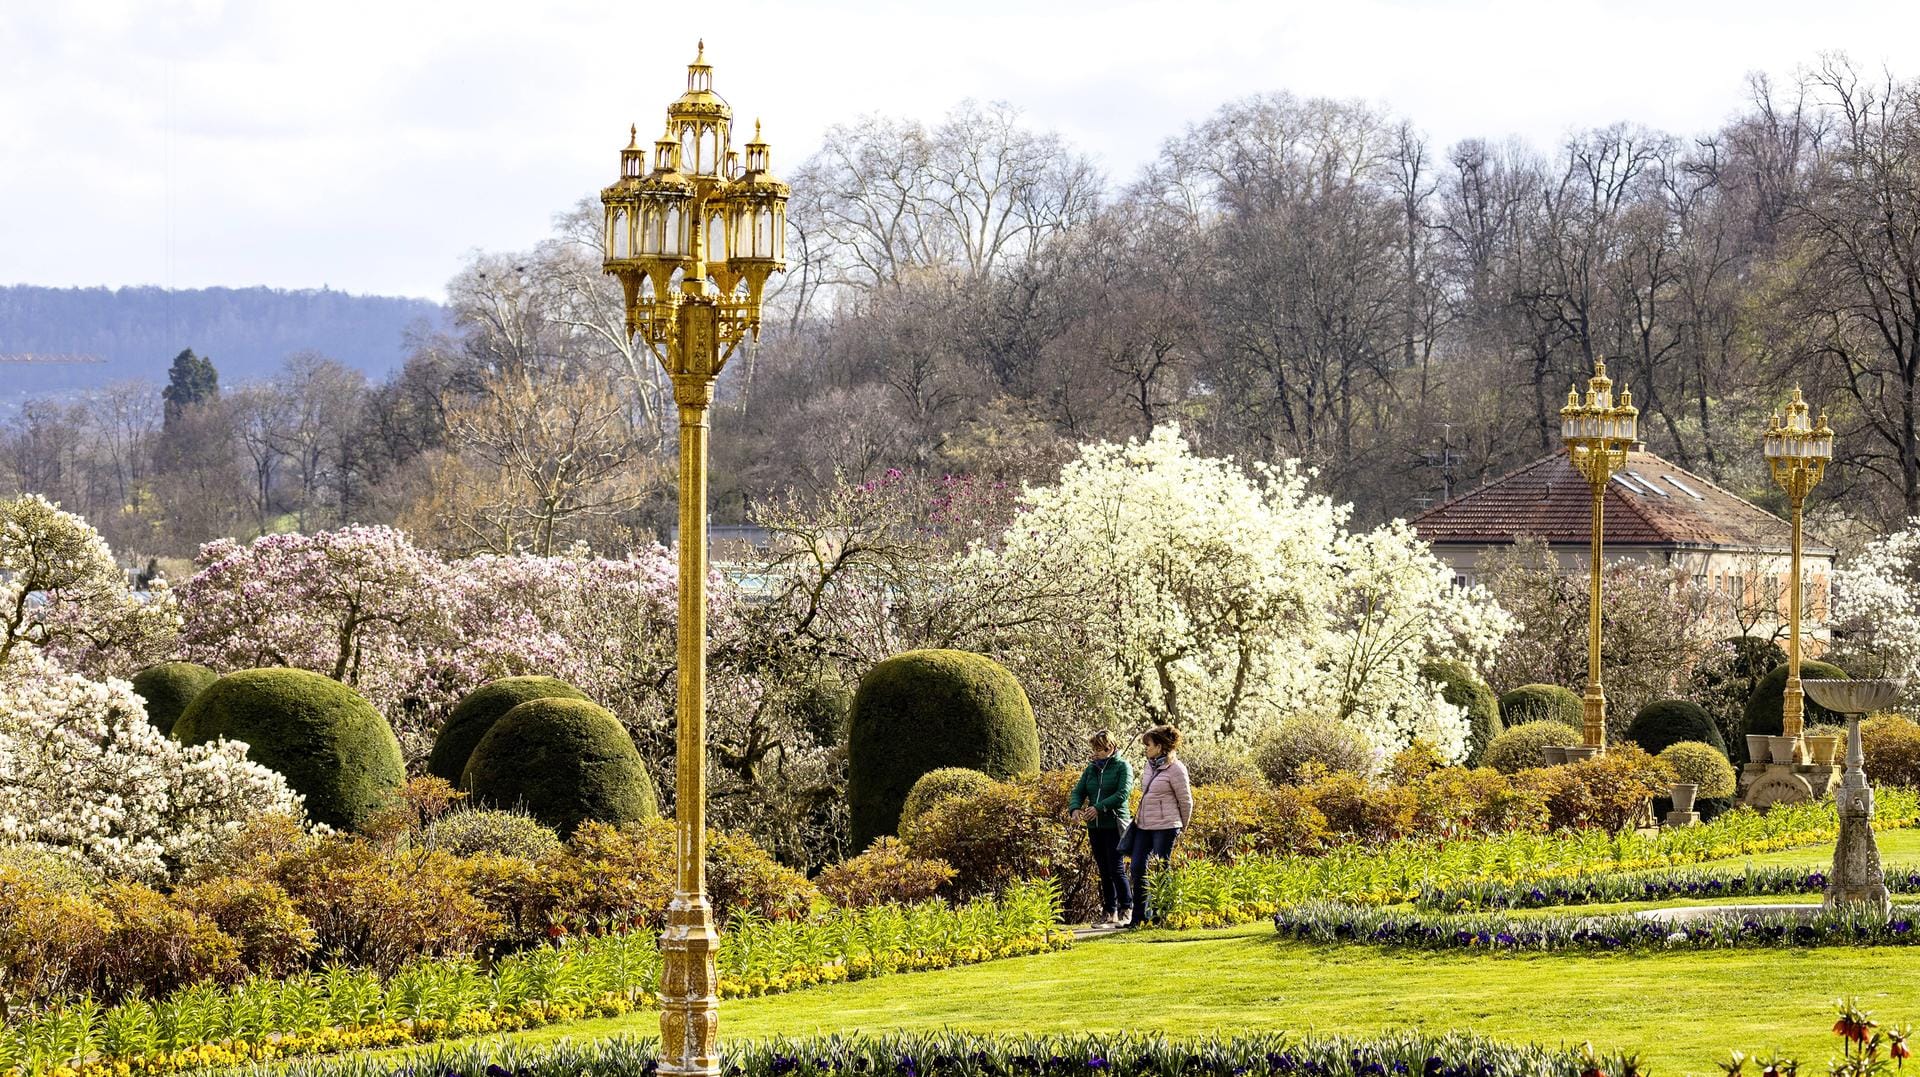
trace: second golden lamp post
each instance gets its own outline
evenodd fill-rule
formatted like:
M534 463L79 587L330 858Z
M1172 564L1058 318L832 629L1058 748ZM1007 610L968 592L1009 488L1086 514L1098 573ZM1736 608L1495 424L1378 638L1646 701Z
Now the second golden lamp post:
M759 337L764 288L770 275L784 270L785 210L790 189L770 174L768 146L758 135L745 144L744 163L730 145L732 109L713 89L703 43L688 70L686 92L668 107L665 131L653 144L651 166L633 128L616 182L602 191L605 219L603 268L623 286L626 331L644 343L671 378L679 416L678 651L675 806L677 879L662 941L660 1073L680 1077L717 1075L717 934L705 884L705 712L708 417L718 374L739 345Z
M1560 411L1563 439L1574 467L1587 479L1591 493L1591 540L1589 590L1589 675L1583 699L1583 747L1588 755L1604 752L1606 703L1601 676L1602 625L1601 604L1603 553L1604 496L1608 480L1625 466L1627 454L1637 439L1637 409L1632 405L1630 390L1623 388L1616 404L1603 360L1597 359L1583 399L1576 386L1570 388L1566 404Z
M1781 735L1800 741L1803 735L1804 697L1800 674L1801 655L1803 506L1807 495L1821 480L1833 453L1834 433L1823 413L1816 428L1810 420L1810 410L1797 387L1783 411L1773 413L1761 442L1773 479L1787 495L1791 517L1791 555L1790 559L1788 676L1784 690ZM1804 747L1796 747L1796 758L1805 759Z

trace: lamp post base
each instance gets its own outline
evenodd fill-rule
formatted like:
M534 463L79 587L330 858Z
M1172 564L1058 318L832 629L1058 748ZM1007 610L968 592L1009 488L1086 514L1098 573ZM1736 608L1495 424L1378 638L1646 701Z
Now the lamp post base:
M662 936L663 970L659 1073L676 1077L717 1077L719 1070L717 1051L718 999L717 953L719 944L710 905L703 894L678 893L667 910L667 926Z
M1596 684L1590 684L1582 700L1583 708L1583 746L1594 749L1597 754L1604 753L1606 701L1602 688Z

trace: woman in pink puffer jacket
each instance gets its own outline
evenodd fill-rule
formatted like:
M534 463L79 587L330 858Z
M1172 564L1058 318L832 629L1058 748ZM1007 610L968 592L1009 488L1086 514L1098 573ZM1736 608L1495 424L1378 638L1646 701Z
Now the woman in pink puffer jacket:
M1192 795L1186 767L1174 755L1179 739L1179 732L1171 725L1158 725L1141 734L1148 763L1138 779L1142 791L1130 832L1129 854L1131 865L1132 917L1127 926L1139 927L1148 922L1148 899L1145 877L1149 858L1156 855L1166 861L1176 839L1192 815Z

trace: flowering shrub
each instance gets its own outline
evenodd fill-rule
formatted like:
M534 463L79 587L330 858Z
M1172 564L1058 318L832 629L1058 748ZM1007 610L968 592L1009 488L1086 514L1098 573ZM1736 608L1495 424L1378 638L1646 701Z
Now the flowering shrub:
M1057 810L1052 810L1032 784L997 782L972 794L937 800L901 829L900 842L912 856L943 860L956 871L947 891L956 898L998 892L1019 879L1054 877L1064 867L1073 875L1085 874L1077 862L1086 841L1076 828L1071 831L1063 821L1064 795Z
M0 813L0 840L30 843L59 851L105 875L152 880L167 877L215 856L249 817L261 813L300 814L300 800L278 774L247 761L245 744L222 741L190 748L172 741L147 722L140 699L125 680L98 682L60 669L39 655L0 668Z
M1486 767L1476 769L1446 768L1434 771L1407 786L1414 799L1414 832L1426 837L1443 839L1507 833L1539 833L1548 829L1548 814L1545 795L1536 789L1519 786L1495 770Z
M1544 793L1551 827L1562 828L1594 828L1608 832L1622 830L1646 814L1652 796L1665 792L1674 780L1672 768L1634 746L1617 742L1605 754L1566 765L1528 770L1516 775L1515 784Z
M520 812L494 809L476 809L451 812L429 822L421 833L422 845L463 857L485 854L520 857L537 860L559 850L561 840L555 831Z
M1298 783L1329 772L1349 772L1370 775L1379 770L1382 756L1368 740L1347 724L1316 716L1301 716L1282 720L1255 742L1252 752L1256 765L1269 781L1277 785Z
M1301 790L1286 786L1268 787L1248 783L1200 786L1195 790L1193 815L1178 845L1179 850L1213 859L1230 860L1246 854L1278 854L1308 852L1319 848L1328 831L1328 820Z
M1335 772L1306 785L1302 792L1307 802L1324 816L1329 831L1353 841L1370 844L1392 842L1409 836L1414 830L1417 801L1412 791L1402 786L1375 786L1360 775Z
M844 907L860 907L891 902L908 903L930 899L953 879L956 870L941 859L910 856L895 838L881 837L859 855L826 868L813 880L821 893L835 904Z
M0 1026L0 1077L64 1072L65 1077L122 1077L295 1058L307 1054L511 1031L555 1022L620 1015L654 1002L662 963L651 932L572 939L499 958L484 973L466 960L413 962L384 980L370 971L338 968L276 980L256 979L222 989L201 986L155 1000L133 997L104 1009L90 996ZM721 936L719 992L726 997L770 994L823 984L1043 952L1071 945L1071 936L1057 928L1057 892L1044 884L1021 884L1000 897L953 909L938 903L838 911L802 921L772 922L749 917Z
M786 920L803 918L809 914L820 894L805 876L776 862L765 850L743 835L718 830L709 835L707 877L711 902L724 920L744 913L767 920Z

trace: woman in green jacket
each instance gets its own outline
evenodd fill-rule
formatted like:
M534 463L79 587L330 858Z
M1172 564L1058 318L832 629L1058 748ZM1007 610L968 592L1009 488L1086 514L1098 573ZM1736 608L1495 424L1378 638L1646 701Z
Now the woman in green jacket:
M1132 906L1130 881L1121 864L1120 838L1130 820L1132 773L1129 764L1117 754L1118 742L1104 730L1090 737L1091 760L1071 792L1068 805L1073 818L1086 823L1099 875L1104 924L1119 923L1128 916Z

